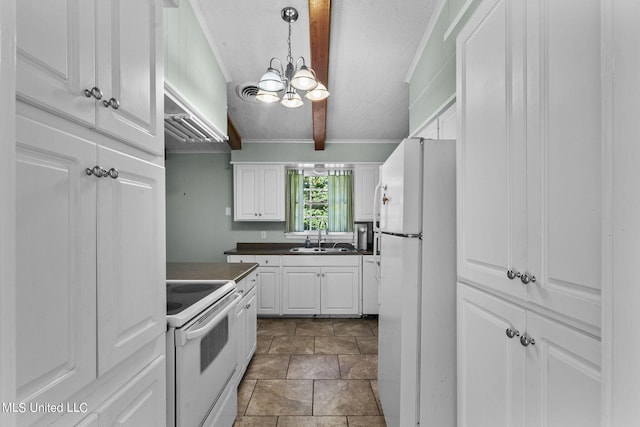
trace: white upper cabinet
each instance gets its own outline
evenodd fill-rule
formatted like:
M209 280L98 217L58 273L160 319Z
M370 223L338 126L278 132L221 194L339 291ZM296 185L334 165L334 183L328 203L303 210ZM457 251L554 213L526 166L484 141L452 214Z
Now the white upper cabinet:
M379 165L356 165L354 176L354 221L374 221L373 204L374 206L374 195L375 189L379 181L379 173L380 169ZM379 212L378 216L375 220L379 220Z
M602 208L600 59L601 55L600 2L596 0L555 2L547 0L517 1L489 1L482 2L457 39L459 132L458 137L458 266L460 280L483 285L527 301L534 306L577 321L596 334L600 328L600 313Z
M526 287L508 278L507 271L526 264L526 252L524 176L526 158L522 126L510 123L523 115L522 83L519 97L515 94L513 78L509 71L514 69L512 51L517 49L517 35L509 33L513 23L518 22L518 14L513 10L518 2L496 1L484 1L458 37L457 52L458 58L457 95L460 129L458 133L457 159L458 177L457 181L458 207L458 273L461 279L490 286L498 291L524 299L526 295Z
M576 0L566 1L536 0L527 2L527 100L527 210L528 272L536 277L536 283L527 286L529 300L536 304L584 321L591 325L599 326L602 272L602 187L601 76L600 64L601 52L601 2L597 0Z
M95 125L94 97L87 98L84 93L85 89L91 90L96 85L95 22L95 2L83 0L53 0L44 2L36 0L21 0L17 5L17 76L16 86L18 97L36 105L90 126Z
M98 33L96 82L104 94L103 102L97 102L97 125L99 129L128 141L139 148L158 154L163 154L164 123L163 118L164 105L163 76L162 6L159 1L151 0L119 1L97 2L97 29Z
M284 165L266 165L244 164L242 165L234 165L234 220L239 221L285 221L284 190Z
M163 114L162 33L162 5L156 0L114 1L103 2L74 0L55 0L44 2L33 0L17 2L17 92L19 99L78 122L125 141L129 144L153 154L163 154Z

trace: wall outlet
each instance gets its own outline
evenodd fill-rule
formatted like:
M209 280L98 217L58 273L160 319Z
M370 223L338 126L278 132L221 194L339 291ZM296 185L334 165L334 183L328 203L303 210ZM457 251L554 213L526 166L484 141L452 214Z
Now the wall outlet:
M225 215L227 216L231 216L231 207L225 207Z
M267 238L266 231L261 231L260 235L261 239L265 239Z

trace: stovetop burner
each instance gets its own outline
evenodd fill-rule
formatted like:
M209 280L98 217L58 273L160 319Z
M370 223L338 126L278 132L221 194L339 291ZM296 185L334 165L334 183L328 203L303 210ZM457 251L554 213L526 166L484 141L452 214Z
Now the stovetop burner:
M169 325L177 326L181 326L185 323L204 310L235 289L235 282L223 280L208 280L186 281L172 280L167 282L167 313Z

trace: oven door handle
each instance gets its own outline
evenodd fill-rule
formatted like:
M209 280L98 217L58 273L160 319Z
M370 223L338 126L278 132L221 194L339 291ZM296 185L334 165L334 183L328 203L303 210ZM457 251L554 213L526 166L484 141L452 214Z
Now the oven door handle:
M215 327L216 324L224 317L236 306L236 302L241 298L241 295L236 293L233 297L232 301L228 303L228 306L224 308L221 312L216 315L209 321L204 325L198 329L185 331L180 338L176 337L176 345L183 345L187 342L198 338L206 334Z

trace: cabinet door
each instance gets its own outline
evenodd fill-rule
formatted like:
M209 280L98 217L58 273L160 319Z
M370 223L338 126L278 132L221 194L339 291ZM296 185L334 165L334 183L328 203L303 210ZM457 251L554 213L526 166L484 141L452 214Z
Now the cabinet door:
M237 355L238 368L235 374L235 381L239 384L248 365L245 362L245 356L246 342L244 338L245 332L245 313L246 311L244 301L246 300L246 296L239 301L235 311L235 335L242 338L237 341L238 352Z
M153 362L126 385L112 396L99 411L100 427L110 427L114 426L123 427L156 426L166 425L166 405L165 364L164 355Z
M508 328L514 328L523 335L526 317L523 309L491 295L462 284L458 284L457 306L458 354L458 426L463 427L516 427L525 425L525 349L516 337L510 339L505 332Z
M379 290L379 282L376 275L377 269L378 257L363 255L362 260L362 314L378 314L379 310L378 294Z
M282 271L283 276L282 281L283 303L282 314L320 314L320 268L284 267Z
M258 215L259 208L257 202L258 196L257 192L258 178L258 171L254 166L236 165L234 168L234 216L235 221L250 220L256 220Z
M98 33L97 81L104 94L104 101L114 98L119 104L117 109L112 106L105 107L101 101L97 103L97 128L119 138L137 147L154 154L163 154L164 145L163 116L163 74L162 5L159 0L115 0L106 2L98 2L97 11L98 20L96 29Z
M359 269L352 267L323 267L321 271L321 314L360 314L360 290Z
M354 221L374 221L373 215L374 195L375 189L379 181L379 165L356 165L355 170L354 207Z
M510 76L522 73L522 58L515 54L520 38L517 33L522 27L518 16L522 14L520 1L483 1L457 38L457 102L460 127L457 142L458 275L461 281L480 283L501 292L525 299L527 288L518 280L510 280L507 275L509 269L522 270L526 269L525 210L525 156L523 116L523 82Z
M601 69L601 2L597 0L574 0L558 2L546 0L527 1L527 45L529 101L535 108L528 108L529 131L527 156L529 239L529 272L536 277L536 282L528 286L528 298L536 304L582 321L599 329L602 273L602 192Z
M37 0L23 0L16 2L17 58L16 87L18 98L69 118L75 119L88 125L95 124L95 99L86 97L83 90L96 86L95 75L95 49L94 0L49 0L45 2Z
M243 300L244 306L244 329L243 333L244 341L243 362L244 366L248 366L249 363L255 352L257 345L257 301L256 288L253 288Z
M439 132L438 139L452 140L456 139L457 133L457 122L456 105L455 103L443 111L438 118Z
M279 315L280 313L280 290L281 280L279 267L259 267L258 270L257 300L258 310L257 308L258 314Z
M563 325L529 312L527 316L527 335L535 339L535 345L526 346L527 372L527 387L526 391L527 411L527 426L535 427L539 426L560 427L570 426L591 427L600 426L601 416L601 349L600 342Z
M106 169L117 168L119 172L117 180L107 177L100 180L98 190L98 263L99 375L103 374L165 331L166 327L165 315L166 311L165 237L164 168L106 148L99 148L98 157L100 165Z
M18 116L17 120L16 187L17 198L16 233L16 365L17 400L24 402L62 402L91 382L96 377L96 277L96 177L86 175L85 168L95 166L97 147L92 143ZM30 425L47 413L33 411L18 414L19 425Z
M260 171L259 190L258 194L259 200L259 220L284 221L284 167L281 165L271 165L269 166L261 166Z

